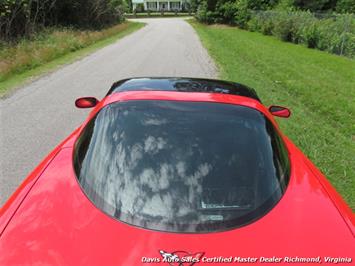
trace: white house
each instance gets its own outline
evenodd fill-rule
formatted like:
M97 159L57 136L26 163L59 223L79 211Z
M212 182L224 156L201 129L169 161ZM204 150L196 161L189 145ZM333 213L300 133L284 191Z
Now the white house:
M134 10L136 10L139 4L143 5L144 11L177 11L188 10L189 0L132 0L133 11Z

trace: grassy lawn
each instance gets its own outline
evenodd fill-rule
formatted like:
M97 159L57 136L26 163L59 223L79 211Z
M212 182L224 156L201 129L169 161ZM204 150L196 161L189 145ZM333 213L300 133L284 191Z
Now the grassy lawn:
M256 89L265 105L278 104L290 107L294 114L287 120L278 119L282 129L292 140L323 172L348 203L353 210L355 209L355 70L355 61L350 59L307 48L302 46L280 41L273 37L246 31L231 27L215 25L208 26L190 20L211 56L219 66L221 78L246 84Z
M34 78L40 75L51 71L64 64L70 63L105 46L114 42L130 33L139 29L144 26L144 23L132 22L125 22L100 31L83 31L68 29L57 29L41 33L32 40L25 40L15 45L0 45L0 97L3 97L13 89Z

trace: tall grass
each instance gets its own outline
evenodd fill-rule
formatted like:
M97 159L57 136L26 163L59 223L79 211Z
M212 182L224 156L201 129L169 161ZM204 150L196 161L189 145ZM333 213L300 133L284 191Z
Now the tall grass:
M355 58L355 16L352 14L315 14L310 12L300 11L260 11L258 12L253 12L251 18L248 22L246 29L260 32L266 35L273 35L281 40L305 45L310 48L314 48L336 54Z
M0 43L0 83L15 74L19 74L44 64L64 55L88 46L96 42L115 35L123 31L129 27L129 21L100 31L83 31L67 28L56 28L48 29L36 35L31 39L25 39L15 44L4 43Z

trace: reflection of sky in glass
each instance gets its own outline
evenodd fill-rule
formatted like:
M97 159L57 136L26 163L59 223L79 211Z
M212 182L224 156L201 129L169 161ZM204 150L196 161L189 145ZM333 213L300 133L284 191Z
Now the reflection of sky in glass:
M80 180L91 199L108 213L126 222L142 226L148 221L150 229L169 223L174 231L183 226L186 231L203 222L215 219L226 220L235 218L251 211L271 196L279 187L273 160L273 148L270 142L264 119L260 113L244 107L238 106L204 103L196 103L139 101L113 104L103 109L96 118L90 144L83 160L80 175Z

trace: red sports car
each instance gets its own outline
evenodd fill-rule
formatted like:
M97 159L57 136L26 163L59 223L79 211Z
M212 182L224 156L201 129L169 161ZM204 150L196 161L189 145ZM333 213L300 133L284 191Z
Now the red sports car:
M184 265L256 263L301 264L308 263L352 263L355 247L354 214L322 174L280 130L273 116L289 117L289 109L279 106L264 107L253 89L240 84L215 80L184 78L134 78L120 81L114 84L105 98L99 101L91 97L79 98L75 105L80 108L94 107L86 121L52 152L28 177L0 211L0 265L145 265L149 264Z

